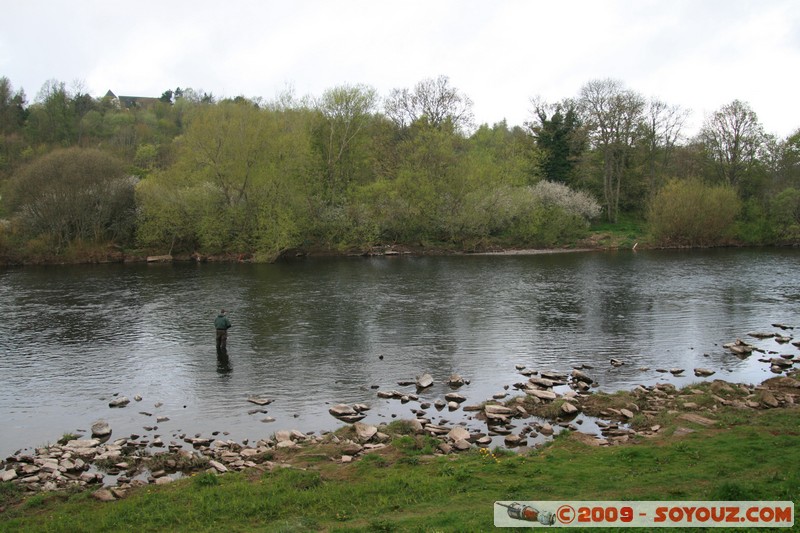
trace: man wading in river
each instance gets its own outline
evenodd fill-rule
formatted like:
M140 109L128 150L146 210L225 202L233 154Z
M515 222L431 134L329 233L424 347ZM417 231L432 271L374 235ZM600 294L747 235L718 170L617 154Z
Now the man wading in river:
M214 322L216 330L216 345L217 351L226 351L227 331L232 325L225 313L225 309L222 309Z

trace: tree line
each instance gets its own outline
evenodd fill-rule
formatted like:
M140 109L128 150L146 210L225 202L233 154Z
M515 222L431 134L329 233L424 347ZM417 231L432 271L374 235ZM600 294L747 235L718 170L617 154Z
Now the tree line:
M706 118L698 134L688 138L683 129L690 111L657 99L647 99L618 80L602 79L587 81L575 96L551 103L533 97L530 119L522 125L474 124L471 99L442 75L382 96L365 84L345 84L324 91L322 95L299 97L288 91L271 100L241 97L218 99L211 94L186 88L166 91L157 99L94 98L81 88L53 80L46 82L32 103L6 77L0 77L0 252L7 261L22 261L110 248L158 253L243 254L270 261L291 248L362 249L383 244L442 246L459 250L573 244L586 235L591 223L644 220L655 245L796 244L800 239L800 130L782 140L766 133L750 105L735 99Z

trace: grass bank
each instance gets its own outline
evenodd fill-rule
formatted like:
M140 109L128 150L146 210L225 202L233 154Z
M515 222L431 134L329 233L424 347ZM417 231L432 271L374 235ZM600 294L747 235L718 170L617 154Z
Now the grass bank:
M0 483L0 531L90 532L95 531L347 531L487 531L493 528L493 501L502 500L799 500L800 492L800 408L743 411L730 408L716 413L717 425L710 427L681 423L694 432L664 432L670 435L643 439L635 444L606 447L590 446L566 431L545 447L525 453L478 450L447 456L433 456L430 439L419 435L396 435L390 447L368 454L351 464L338 464L323 447L287 450L283 466L224 475L201 473L164 486L145 486L130 492L124 499L104 504L87 493L48 493L22 498L15 485Z

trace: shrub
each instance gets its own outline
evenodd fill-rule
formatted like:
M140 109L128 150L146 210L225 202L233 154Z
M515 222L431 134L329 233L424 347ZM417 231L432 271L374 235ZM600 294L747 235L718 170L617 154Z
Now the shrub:
M79 239L94 242L102 242L109 239L124 242L132 237L135 219L134 185L135 179L127 175L121 162L112 156L95 149L70 148L54 151L39 158L19 171L9 182L7 204L19 221L22 231L31 237L45 237L52 240L59 248Z
M725 185L709 186L697 180L671 180L656 195L649 206L648 217L651 232L657 241L663 244L674 245L703 246L724 244L730 236L741 207L741 202L733 188Z
M600 204L588 193L581 191L575 191L565 185L556 182L544 181L540 181L531 187L531 192L536 200L545 207L555 207L559 208L569 215L581 218L587 221L597 218L600 214L601 210Z

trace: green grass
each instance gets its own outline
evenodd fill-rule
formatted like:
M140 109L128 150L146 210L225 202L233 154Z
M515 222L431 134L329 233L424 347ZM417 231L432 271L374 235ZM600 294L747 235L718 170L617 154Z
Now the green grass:
M680 438L646 440L636 445L601 448L587 446L564 434L548 446L525 455L502 452L475 451L456 456L436 457L420 453L431 444L421 437L399 436L391 447L368 454L348 466L329 462L305 463L305 468L277 468L267 473L199 474L163 487L148 486L131 492L127 498L111 503L96 502L88 493L35 495L19 502L19 494L2 483L0 531L90 532L95 531L235 531L487 531L492 529L494 500L786 500L797 502L800 497L800 410L770 410L742 418L728 418L733 427L704 429Z
M620 214L618 222L614 223L603 220L596 221L590 228L589 236L585 241L588 245L608 248L631 249L636 242L641 249L651 244L647 224L643 219L627 214Z

